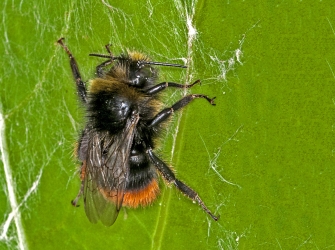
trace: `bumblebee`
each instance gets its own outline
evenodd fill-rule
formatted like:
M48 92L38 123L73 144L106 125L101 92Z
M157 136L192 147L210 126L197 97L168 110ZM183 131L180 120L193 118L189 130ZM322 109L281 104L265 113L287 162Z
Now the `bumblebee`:
M199 80L187 85L170 82L157 83L158 72L154 65L187 68L182 65L152 61L144 54L137 52L131 52L115 56L110 52L110 45L105 46L108 54L89 54L95 56L108 59L96 67L96 78L91 80L89 90L83 81L76 61L72 54L61 38L57 41L66 52L69 57L71 69L76 85L78 95L86 111L86 123L78 141L76 150L78 158L81 163L80 171L81 185L78 195L72 202L73 206L77 206L79 198L83 196L86 215L91 222L95 223L100 220L104 225L109 226L114 223L122 206L133 208L150 205L157 197L159 193L158 174L168 183L172 183L185 195L198 203L215 221L219 219L209 210L196 192L177 178L171 168L154 153L156 140L159 136L164 124L174 112L184 107L196 98L202 98L215 106L214 99L202 94L192 94L184 97L173 105L160 111L161 104L160 93L167 88L190 88L199 83Z

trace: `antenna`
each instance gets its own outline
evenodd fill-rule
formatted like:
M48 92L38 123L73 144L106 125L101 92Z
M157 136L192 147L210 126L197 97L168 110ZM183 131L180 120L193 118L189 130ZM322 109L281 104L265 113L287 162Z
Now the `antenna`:
M110 55L107 55L95 53L90 53L89 56L93 56L97 57L108 58L112 60L118 60L122 58L120 57L114 57Z
M144 61L139 61L138 64L141 65L145 64L152 65L167 66L174 67L187 68L187 66L182 65L178 64L166 63L160 62Z
M163 62L144 61L138 61L138 66L145 65L145 64L150 65L166 66L173 67L187 68L188 67L180 64L165 63ZM89 56L93 56L97 57L108 58L112 60L119 60L122 58L120 57L114 57L110 55L107 55L95 53L90 53Z

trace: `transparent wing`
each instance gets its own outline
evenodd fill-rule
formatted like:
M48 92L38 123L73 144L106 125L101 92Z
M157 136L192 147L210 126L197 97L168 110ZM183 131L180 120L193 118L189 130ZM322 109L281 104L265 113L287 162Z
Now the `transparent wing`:
M139 118L137 117L129 119L123 131L115 135L111 135L107 132L94 131L90 131L87 149L87 156L84 162L84 187L83 194L85 206L85 211L87 216L92 223L96 223L99 219L104 225L109 226L114 223L121 208L124 194L128 178L129 168L128 160L134 135L135 128Z

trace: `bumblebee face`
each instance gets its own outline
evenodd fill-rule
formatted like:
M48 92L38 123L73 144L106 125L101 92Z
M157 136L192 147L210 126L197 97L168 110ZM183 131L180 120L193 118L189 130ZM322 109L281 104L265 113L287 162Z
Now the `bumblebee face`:
M157 75L157 73L154 69L154 68L148 65L141 65L141 61L135 62L137 61L130 63L129 72L129 84L132 86L139 88L146 88L147 85L151 85L151 84L155 79Z

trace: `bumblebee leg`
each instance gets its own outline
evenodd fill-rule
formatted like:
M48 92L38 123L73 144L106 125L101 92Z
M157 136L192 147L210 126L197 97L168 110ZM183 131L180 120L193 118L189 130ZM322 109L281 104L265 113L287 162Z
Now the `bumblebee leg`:
M84 180L83 182L82 180L80 189L75 199L71 201L71 204L76 207L79 207L79 205L77 205L79 198L82 196L84 188Z
M173 112L182 108L191 102L193 99L198 98L203 98L207 100L210 104L215 106L214 99L217 97L213 97L212 99L205 95L199 94L194 94L186 96L180 100L172 106L163 110L156 115L151 122L150 121L149 127L157 126L160 123L166 120Z
M96 67L96 73L98 77L103 77L104 74L103 69L105 67L113 63L113 59L112 61L113 56L112 51L111 53L110 46L112 45L108 44L106 45L105 46L105 47L111 58L111 59L108 60L100 64Z
M206 206L199 196L194 190L189 187L184 183L177 179L172 171L167 165L167 164L157 157L153 152L151 148L150 147L147 151L148 156L151 161L155 166L162 176L168 183L172 183L185 195L194 201L195 201L201 206L204 211L208 214L216 221L220 218L216 216L206 207Z
M76 61L72 54L67 47L63 42L64 38L60 38L57 42L62 46L68 55L70 59L70 64L72 71L73 76L76 83L77 89L77 93L83 103L86 103L87 101L86 87L84 82L82 81L79 69Z
M194 83L190 84L183 85L185 84L180 84L172 82L163 82L158 84L151 88L146 91L146 95L147 94L151 95L156 94L165 89L168 87L183 88L190 88L194 86L195 84L200 83L200 80L196 80Z
M106 45L105 46L105 47L111 58L113 58L113 55L110 49L111 45L112 44L108 44Z
M79 205L77 205L78 201L83 194L84 190L85 170L86 172L86 161L83 161L81 165L80 172L81 185L78 193L75 199L71 201L71 204L76 207L79 207ZM78 153L79 155L81 154L79 153Z
M104 75L104 73L103 68L113 63L113 61L109 59L110 60L105 61L97 66L96 69L96 73L98 77L103 77Z

